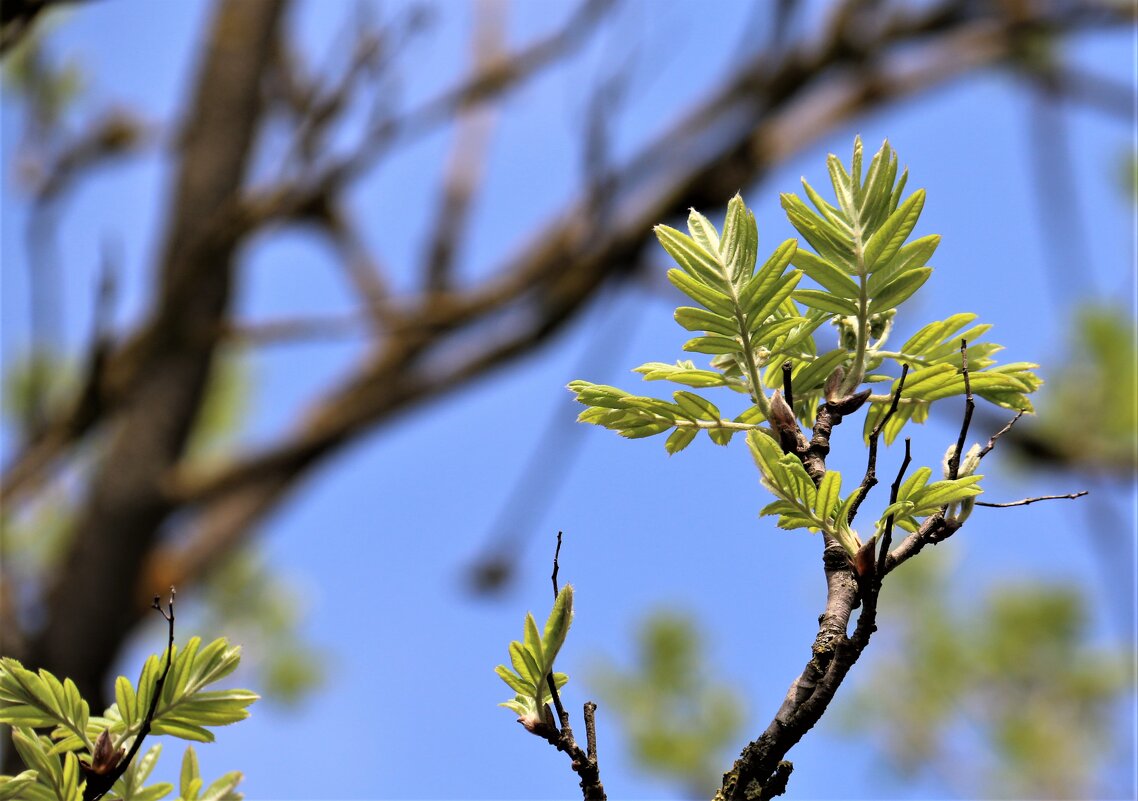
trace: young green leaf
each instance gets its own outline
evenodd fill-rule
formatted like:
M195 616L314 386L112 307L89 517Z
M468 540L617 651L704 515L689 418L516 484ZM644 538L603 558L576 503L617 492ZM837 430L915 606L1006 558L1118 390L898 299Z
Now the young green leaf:
M924 190L917 190L895 211L891 213L882 225L870 238L865 247L864 257L866 272L871 274L878 265L885 264L899 251L915 225L923 208L925 195Z

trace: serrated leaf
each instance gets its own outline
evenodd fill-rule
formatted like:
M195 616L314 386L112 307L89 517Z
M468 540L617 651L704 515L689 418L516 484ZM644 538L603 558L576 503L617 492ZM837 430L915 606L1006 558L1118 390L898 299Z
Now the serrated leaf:
M826 353L810 362L793 374L793 385L796 396L814 391L822 387L837 366L841 364L849 358L849 353L840 347Z
M705 251L717 259L720 252L720 243L719 236L714 226L708 218L695 210L691 208L688 219L688 226L692 239Z
M914 472L899 488L897 497L898 501L907 500L916 493L922 491L932 474L931 468L924 466Z
M547 672L551 671L556 657L563 645L573 617L573 589L571 584L565 584L559 591L548 619L546 623L542 640L544 667Z
M31 785L35 784L38 774L33 770L26 770L14 776L0 776L0 801L19 801L28 797L24 794Z
M697 420L716 421L722 419L719 410L714 404L698 395L684 391L678 391L673 394L677 405L687 414Z
M115 695L118 708L123 720L128 726L141 719L137 704L135 691L129 680L124 676L119 675L115 683Z
M918 514L923 510L933 510L981 494L983 489L975 485L984 477L980 475L972 475L951 480L947 479L935 482L926 486L912 498L918 510Z
M793 296L794 300L807 306L831 313L842 315L857 315L857 305L852 301L825 291L806 289L794 291Z
M899 251L915 225L923 208L925 196L924 190L917 190L890 214L882 225L870 238L865 247L864 260L867 273L871 273L879 264L884 265Z
M757 257L758 233L754 215L745 205L737 193L728 204L720 248L721 255L731 282L737 286L753 273Z
M617 433L621 436L630 439L635 439L644 438L656 435L668 430L673 427L674 423L670 421L649 421L627 426L620 429Z
M830 153L827 158L827 167L838 204L847 219L852 220L856 219L858 205L852 178L836 155Z
M841 210L826 201L804 178L801 182L804 190L808 198L822 216L837 227L845 228L849 228L850 222Z
M674 318L677 323L689 331L706 331L732 337L738 334L738 325L734 318L726 318L708 310L689 307L678 307L674 313Z
M667 439L665 443L665 448L668 454L673 454L678 453L684 449L695 439L698 434L699 429L694 427L677 427Z
M932 269L927 266L902 273L889 283L875 296L870 299L869 314L875 314L898 306L914 294L927 280L932 273Z
M718 445L723 446L727 446L736 432L734 429L722 428L712 428L707 430L708 435L712 442Z
M499 665L494 668L496 673L511 689L522 695L532 692L534 688L533 684L524 680L504 665Z
M781 195L782 205L790 222L822 258L853 272L855 263L853 250L848 237L833 224L815 214L793 193L785 193Z
M800 269L809 277L834 294L847 299L854 300L858 298L860 293L858 285L842 270L805 249L797 249L792 262L794 266Z
M654 230L662 246L684 271L697 280L721 291L727 290L720 268L715 256L709 253L691 238L676 229L663 225L658 225Z
M696 352L714 355L719 354L728 354L740 352L742 348L741 344L736 340L725 336L711 334L706 336L696 337L686 342L683 346L683 350L689 352Z
M715 313L727 316L732 315L734 306L730 298L722 292L703 283L682 270L675 268L670 268L667 272L668 280L678 289L690 298Z
M152 725L152 733L158 735L164 734L199 742L213 742L215 738L212 732L201 726L177 719L164 717L160 720L156 719Z
M738 297L739 305L751 320L757 311L765 305L766 301L776 293L776 289L797 249L797 241L792 239L785 241L774 251L761 268L743 284Z
M799 270L794 270L787 273L776 282L769 293L756 296L751 303L744 309L749 322L749 326L753 331L757 324L767 320L791 295L803 274Z
M903 246L888 263L878 265L876 270L871 274L867 283L867 290L871 296L875 294L895 276L910 270L924 267L932 256L939 244L941 237L937 235L927 235Z
M541 670L532 653L519 641L512 641L509 646L509 653L513 667L521 679L535 686L541 679Z
M824 475L818 486L814 509L817 516L824 520L829 519L832 515L835 505L839 502L842 480L839 472L829 469Z

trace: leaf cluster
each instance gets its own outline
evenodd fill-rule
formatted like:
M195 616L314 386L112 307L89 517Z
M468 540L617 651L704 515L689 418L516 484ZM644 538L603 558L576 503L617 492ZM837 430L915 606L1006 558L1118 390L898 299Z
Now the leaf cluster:
M82 781L78 759L81 752L89 764L94 760L99 735L110 737L111 751L124 753L141 733L165 663L166 654L153 654L146 661L135 684L122 675L115 681L115 703L100 716L90 716L89 706L70 679L60 680L46 670L30 671L14 658L0 658L0 723L11 725L16 749L33 774L33 784L27 784L29 770L0 784L0 801L8 791L32 800L71 801L80 797ZM259 697L253 692L239 689L217 690L205 689L232 673L240 662L240 649L221 638L202 648L200 638L194 637L181 650L172 645L171 665L156 705L150 732L208 743L215 738L209 727L227 725L248 717L248 707ZM171 792L171 785L142 786L159 752L154 747L134 761L107 796L129 801L156 801ZM231 786L223 792L190 797L183 794L184 800L238 798ZM37 734L36 729L51 728L49 735Z
M865 166L861 140L856 138L849 167L832 154L826 161L834 199L831 203L803 179L804 199L790 192L780 196L783 210L803 241L785 240L759 265L756 220L738 195L729 202L721 234L704 215L691 211L686 234L666 225L656 226L658 240L677 265L667 272L670 282L697 305L677 308L674 319L694 336L683 349L711 356L705 367L688 360L646 363L635 369L648 381L662 380L685 386L668 400L632 394L620 388L578 380L567 385L585 407L578 419L634 439L669 432L664 445L670 455L684 449L704 430L713 442L726 446L737 432L745 432L766 485L777 499L761 512L777 516L780 527L824 531L854 553L859 542L847 519L857 493L841 498L841 476L830 471L816 486L800 464L801 454L784 455L779 444L789 442L764 424L772 420L772 389L783 386L788 371L794 408L776 421L779 432L793 434L794 418L810 426L822 401L837 404L865 390L863 384L892 382L891 393L870 394L864 426L866 440L887 414L904 366L909 372L898 397L898 407L881 428L886 444L892 442L908 422L925 422L932 402L966 393L961 342L966 340L969 385L973 394L1005 408L1033 411L1028 396L1042 385L1031 363L995 364L1000 345L982 340L992 326L975 322L975 314L962 313L922 326L897 350L887 348L897 309L929 280L939 235L913 236L926 200L923 189L904 195L908 177L887 141ZM889 509L903 529L931 510L966 501L979 490L975 476L949 487L942 482L927 485L928 475ZM701 393L718 387L746 396L751 403L740 411L725 412ZM836 346L826 348L818 331L826 321L838 330ZM883 513L876 526L879 533L888 515ZM802 288L803 278L817 286Z
M551 675L558 690L568 682L568 675L552 671L554 662L564 642L572 620L573 586L567 583L558 593L542 635L531 612L525 618L523 640L511 642L508 648L513 669L503 665L496 666L495 672L516 694L515 699L499 704L517 713L519 722L532 732L541 724L556 727L548 706L553 697L547 679Z
M849 514L858 494L857 489L844 499L841 495L842 476L838 471L828 470L818 485L814 484L797 455L783 453L779 445L766 433L756 432L747 439L762 476L762 484L778 499L763 508L759 515L778 515L777 525L784 529L805 528L810 531L822 531L839 542L851 557L856 554L862 543L849 524Z

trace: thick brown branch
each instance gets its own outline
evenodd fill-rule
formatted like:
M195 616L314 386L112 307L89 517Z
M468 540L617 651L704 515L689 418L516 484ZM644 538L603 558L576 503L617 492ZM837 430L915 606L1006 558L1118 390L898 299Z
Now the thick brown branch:
M123 390L121 411L103 457L103 468L96 470L67 555L45 605L49 626L30 642L31 662L74 679L82 694L98 707L102 705L105 671L139 612L135 591L141 565L157 538L161 524L173 509L158 480L180 456L203 396L213 357L214 339L195 335L203 326L213 329L228 311L236 239L218 236L214 213L238 192L259 117L260 85L268 47L283 11L284 0L228 0L219 5L201 65L168 216L170 223L159 267L160 286L146 327L133 346L138 367ZM98 599L98 603L74 604L75 598Z

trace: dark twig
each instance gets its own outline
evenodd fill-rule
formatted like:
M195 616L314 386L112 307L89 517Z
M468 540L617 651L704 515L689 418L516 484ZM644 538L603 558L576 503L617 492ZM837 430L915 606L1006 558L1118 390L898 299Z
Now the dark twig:
M588 751L583 751L577 743L571 727L569 712L564 708L551 670L545 677L556 712L559 730L541 723L536 732L559 750L568 754L572 760L572 768L581 778L580 785L585 801L603 801L607 798L599 776L596 753L595 714L596 704L590 700L584 706L584 713ZM557 577L559 569L558 559L564 532L558 531L551 578L555 601L559 593Z
M1039 501L1061 499L1074 499L1088 495L1088 490L1062 495L1049 495L1033 497L1011 502L999 503L981 502L977 501L974 505L994 508L1004 508L1028 505Z
M162 609L158 595L154 596L152 608L157 609L168 622L168 638L165 663L162 672L155 683L146 715L129 751L124 755L121 749L115 750L110 743L109 730L105 730L98 738L91 763L81 760L80 765L86 780L82 801L99 801L125 772L140 749L145 738L151 731L158 704L170 669L174 648L174 611L175 589L171 587L167 610Z
M859 508L868 493L878 482L876 475L876 461L879 436L885 425L897 410L909 368L909 364L904 364L890 407L880 421L875 426L869 438L867 468L856 498L852 505L847 518L847 522L852 524Z
M953 454L948 463L948 479L953 480L958 478L959 465L975 405L972 394L967 359L967 341L962 339L961 343L962 371L966 394L965 411L959 436Z
M886 571L886 565L889 553L894 523L894 515L890 514L887 518L882 534L878 559L873 581L873 590L875 595L879 590ZM911 461L911 438L905 437L905 453L903 461L899 469L890 491L890 505L896 503L903 477Z
M559 593L558 581L557 580L559 568L558 559L562 541L563 532L558 530L557 537L556 546L551 577L553 588L554 599L555 601Z
M587 756L590 762L596 763L597 759L596 729L595 724L595 714L597 707L596 703L592 701L587 701L584 705L583 714L585 722L587 743Z
M794 400L792 384L792 362L788 360L782 364L783 384L783 395L788 406L793 410L794 406Z
M1024 415L1025 411L1021 409L1017 413L1014 418L1010 421L1001 429L994 434L982 450L978 453L978 459L983 459L994 447L999 438L1011 430L1018 420Z

